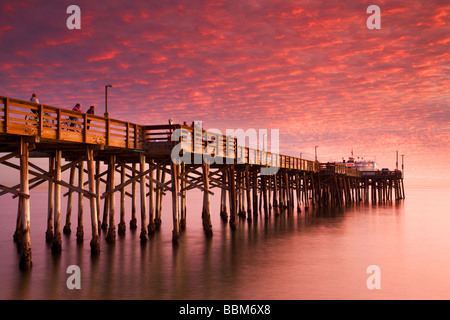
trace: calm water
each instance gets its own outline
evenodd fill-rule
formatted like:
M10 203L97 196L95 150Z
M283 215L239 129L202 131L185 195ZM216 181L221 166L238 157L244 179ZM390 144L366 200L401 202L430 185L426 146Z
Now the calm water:
M449 190L407 190L407 199L403 202L378 205L357 205L337 211L320 211L274 217L266 220L259 218L251 223L241 220L235 233L219 219L218 194L214 198L212 207L214 236L211 240L205 239L201 225L201 194L193 192L188 194L188 212L187 229L182 235L179 247L173 247L171 240L172 226L170 196L164 201L162 229L144 247L139 244L139 232L131 232L128 228L125 237L118 237L114 245L107 244L102 233L101 255L93 260L90 255L90 237L89 204L85 201L85 241L80 246L75 239L77 216L72 216L72 235L63 237L63 253L56 259L45 242L46 208L46 190L33 191L31 227L33 264L31 272L23 273L18 270L19 256L12 238L18 204L8 196L0 197L0 299L251 299L288 300L311 299L450 299L450 231ZM69 290L65 284L69 275L65 272L69 265L78 265L81 269L81 290ZM369 276L366 271L369 265L379 265L381 273L381 290L369 290L365 282ZM65 214L65 197L61 211Z

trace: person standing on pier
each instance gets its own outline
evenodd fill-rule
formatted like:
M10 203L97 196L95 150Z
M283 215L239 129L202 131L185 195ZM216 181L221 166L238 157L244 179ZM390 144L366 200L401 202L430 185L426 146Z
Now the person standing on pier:
M38 101L37 94L35 93L33 93L31 99L30 97L30 102L34 103L39 104L39 99ZM31 110L33 114L38 115L38 111L33 109ZM30 117L30 120L36 121L39 119L36 117ZM27 116L25 116L25 119L27 119Z
M94 115L95 109L95 107L94 106L90 106L90 107L86 113L89 114L90 114ZM89 124L91 121L92 120L87 120L87 123ZM90 128L89 125L87 127L88 130Z
M33 93L31 98L30 101L31 102L38 104L39 104L39 99L38 101L37 94L35 93Z
M81 111L81 106L78 102L73 108L72 111L82 112ZM71 121L77 121L77 118L75 117L70 116L69 118ZM75 123L73 122L70 125L71 127L75 127Z

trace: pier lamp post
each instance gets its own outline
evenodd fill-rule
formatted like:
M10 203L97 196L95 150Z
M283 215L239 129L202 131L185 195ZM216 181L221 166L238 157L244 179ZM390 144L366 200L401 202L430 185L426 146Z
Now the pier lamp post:
M317 150L318 146L315 146L315 161L317 162L318 161L317 156Z
M404 156L406 155L401 155L402 159L402 173L404 170Z
M108 88L111 88L112 86L113 85L109 84L105 86L105 110L104 117L108 118L109 117L108 112Z

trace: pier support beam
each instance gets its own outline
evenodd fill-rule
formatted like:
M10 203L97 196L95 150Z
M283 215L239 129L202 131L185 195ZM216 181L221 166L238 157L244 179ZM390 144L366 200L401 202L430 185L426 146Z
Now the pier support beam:
M125 215L125 201L126 191L123 187L120 191L120 221L118 225L118 234L121 235L125 235L126 230ZM121 165L121 184L122 186L125 182L126 176L126 169L124 165Z
M101 230L100 208L100 181L100 161L96 159L95 164L95 180L96 200L96 209L98 234L100 234Z
M153 183L154 175L154 170L149 171L149 195L148 204L149 208L148 209L149 215L149 219L147 228L148 232L148 235L151 236L155 234L156 228L154 218L155 207L154 202L154 198L155 194L154 189L154 181ZM150 166L154 165L151 163L149 163L149 167Z
M52 180L48 180L48 203L47 224L47 228L45 236L46 236L46 242L50 244L53 238L53 222L54 200L54 188L55 184ZM54 155L50 155L49 160L49 167L48 171L49 173L55 170L55 159Z
M19 265L20 269L25 270L29 270L32 265L32 252L31 248L30 225L30 207L29 190L28 167L29 147L28 142L25 142L23 138L21 138L20 147L20 190L22 194L28 195L29 196L19 195L19 201L21 202L20 209L21 224L22 228L21 232L20 253L21 254L20 259Z
M82 192L78 192L78 212L77 229L76 236L77 242L82 242L84 237L83 224L83 199L84 197ZM80 161L78 169L79 170L78 175L78 186L81 190L83 188L84 180L84 162Z
M72 211L73 191L69 189L67 198L66 217L66 222L63 228L63 233L66 234L70 234L71 232L71 217ZM69 184L74 186L75 176L75 171L76 167L74 163L70 170Z
M141 226L140 239L141 243L146 243L148 239L147 234L147 229L146 231L147 226L146 217L146 176L143 174L145 170L145 155L141 153L140 154L140 174L142 175L140 178L140 193L141 215Z
M228 177L227 169L223 170L222 169L221 175L223 188L221 190L221 195L220 216L223 222L227 222L228 221L227 202L226 204L227 198L227 175Z
M252 200L253 204L252 206L253 212L253 216L257 216L258 214L258 169L256 168L255 167L252 171Z
M99 230L98 221L99 223L98 216L98 205L97 201L99 198L98 196L100 190L96 188L96 184L94 172L94 159L93 150L87 147L87 164L88 174L89 192L97 195L96 197L90 197L91 226L92 232L92 238L90 244L91 250L91 254L98 254L100 251Z
M210 206L209 187L209 165L204 159L202 168L203 178L203 200L202 219L203 227L205 234L207 237L211 237L213 233L212 230L212 226L210 210L211 210Z
M101 229L106 230L107 230L108 226L108 215L109 209L110 197L108 196L104 198L103 215L101 226ZM107 192L111 189L109 187L110 173L111 171L109 167L108 166L106 184L105 188L105 192Z
M116 238L115 217L115 193L111 192L107 198L109 198L109 219L108 232L105 240L109 243L114 243ZM114 190L115 186L115 168L116 156L112 154L109 159L109 167L108 184L109 190Z
M245 168L245 181L246 185L247 209L247 220L251 221L252 219L252 214L251 195L251 188L250 173L249 168L247 165Z
M230 213L230 221L229 223L232 230L236 229L237 223L236 221L237 219L236 191L235 178L235 167L234 165L230 165L228 169L229 177L228 175L229 187L229 191Z
M54 197L55 195L54 220L54 236L52 242L51 249L52 253L57 254L61 253L62 244L61 235L60 217L61 213L61 186L58 182L55 185L55 192ZM61 164L62 150L56 150L55 155L55 180L60 182L61 178Z
M162 222L161 220L162 206L162 199L164 191L162 187L158 186L156 189L155 200L155 217L154 222L155 220L155 226L156 230L159 230ZM157 172L157 180L163 184L164 184L165 180L165 172L164 168L162 169L158 169Z
M180 164L181 174L180 172L181 181L181 193L180 214L181 215L180 222L180 227L181 231L184 231L186 227L187 202L186 195L187 197L187 193L186 186L187 188L186 181L187 177L185 173L186 173L186 166L184 162Z
M132 185L132 198L131 203L132 201L131 218L129 224L131 230L136 230L137 228L137 224L136 211L137 213L136 206L136 182L137 181L133 180ZM132 177L133 179L136 175L136 163L133 163L132 166Z
M177 244L179 240L179 234L180 230L179 225L179 194L178 196L179 190L179 164L177 164L172 161L171 164L171 173L172 195L172 210L173 220L172 243Z

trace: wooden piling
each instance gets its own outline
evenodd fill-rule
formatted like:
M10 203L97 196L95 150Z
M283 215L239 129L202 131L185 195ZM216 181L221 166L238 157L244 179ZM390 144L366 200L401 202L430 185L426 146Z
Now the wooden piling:
M61 231L60 221L61 209L61 186L58 182L55 185L55 191L54 195L55 199L54 201L55 205L54 210L54 236L52 240L51 249L52 253L57 254L61 253L62 248ZM62 150L56 150L55 155L55 178L56 182L61 180L61 172Z
M94 175L95 181L96 201L96 211L97 221L98 235L101 231L101 227L100 210L100 203L101 205L100 196L100 181L101 183L100 176L100 160L96 160L95 163L95 177ZM92 158L93 156L93 151L92 153ZM89 151L88 154L89 156Z
M162 187L158 186L156 191L155 198L155 220L154 218L155 226L156 230L159 230L162 222L161 218L162 210L162 200L164 191ZM157 172L157 180L162 184L164 184L165 180L165 170L163 169L158 169Z
M298 172L295 173L296 187L295 189L296 193L297 211L297 213L300 213L301 211L301 194L300 177L300 173Z
M120 191L120 221L118 225L118 235L122 235L121 236L125 235L126 231L125 214L126 213L125 204L126 190L124 186ZM126 181L125 182L126 176L126 169L124 165L122 163L121 168L121 185L123 185Z
M54 200L54 183L52 180L48 180L48 201L47 222L47 228L45 236L46 240L47 243L51 243L53 239L53 222ZM49 167L48 171L49 173L54 171L55 167L55 159L54 155L50 155L49 158Z
M267 184L267 180L268 180L266 175L261 175L262 193L263 200L264 214L265 219L268 219L270 215L268 201Z
M221 190L220 212L220 216L223 222L227 222L228 221L227 202L227 187L228 189L227 181L228 171L226 170L222 170L221 173L222 184L223 186Z
M109 219L108 230L106 240L109 244L115 242L116 237L115 216L115 192L111 192L107 197L109 200ZM115 186L115 170L116 156L110 154L108 167L109 171L108 180L108 190L114 191Z
M132 193L131 206L132 204L131 213L131 218L129 224L131 230L133 230L137 229L137 224L136 211L137 213L136 204L136 182L137 181L133 180L131 188L132 189ZM132 177L133 179L136 175L136 163L132 163Z
M154 175L154 170L149 171L149 189L148 210L149 216L147 229L148 231L148 235L150 236L154 235L156 230L154 218L155 205L154 204L154 181L153 183ZM149 167L153 165L153 163L149 163Z
M181 174L180 172L181 183L181 187L180 185L181 190L180 209L180 231L184 231L186 227L187 201L187 193L186 186L187 188L186 181L187 177L186 172L186 165L183 161L180 166Z
M108 196L104 198L103 216L102 220L101 229L106 230L107 230L108 226L108 215L109 211L110 197ZM107 192L110 190L110 186L109 183L111 171L109 167L110 166L108 166L106 182L105 187L105 192Z
M250 169L247 165L245 168L245 176L246 190L247 210L247 220L252 220L252 212L251 193L251 188L250 173Z
M15 231L13 235L13 240L16 242L19 253L21 249L21 247L20 246L22 238L22 225L21 221L22 209L22 201L20 197L21 196L19 196L16 221L16 227ZM52 238L53 236L53 229L52 231Z
M203 187L204 188L203 193L203 202L202 217L202 221L204 232L207 237L211 237L213 233L212 228L211 215L210 211L211 209L210 205L209 188L210 184L209 171L209 164L204 160L202 165L202 169Z
M141 153L140 152L139 158L140 156L140 175L141 173L140 182L140 193L141 215L141 226L140 239L141 243L146 243L148 239L147 235L146 208L146 176L144 175L145 167L145 155Z
M76 236L77 242L82 242L84 237L83 224L83 194L82 192L78 192L78 212L77 229ZM81 190L83 188L84 180L83 175L84 177L84 162L80 160L78 171L79 169L78 176L78 186Z
M253 212L253 216L257 216L258 214L258 169L254 167L251 173L252 173L252 197L253 202L252 206Z
M238 216L242 218L246 218L246 212L244 206L244 177L243 173L244 173L242 169L237 170L237 182L238 188L237 192L238 192L237 198L238 202Z
M230 220L229 224L232 230L236 229L237 224L236 220L237 220L236 194L235 175L235 166L231 164L228 168L228 174L229 172L228 178L230 191L229 189L229 196L230 216Z
M63 233L66 234L70 234L71 232L71 218L72 210L73 194L73 190L68 190L67 202L66 211L66 220L65 224L63 228ZM75 179L75 172L76 166L72 165L70 172L69 183L70 185L74 185Z
M32 265L32 252L31 247L30 224L30 210L29 187L29 175L28 168L29 148L29 144L22 137L20 140L20 190L23 195L19 195L19 200L21 203L20 207L21 227L22 225L20 246L21 248L19 266L21 270L29 270Z
M172 243L176 245L179 241L179 234L180 230L179 225L179 194L178 196L179 190L179 164L177 164L172 161L171 164L171 173L172 195L172 214L173 220Z
M87 164L88 174L89 192L97 195L89 199L90 203L91 221L91 226L92 238L90 242L91 254L98 254L100 251L99 226L98 225L99 222L98 217L98 203L97 201L99 198L98 194L100 190L96 188L96 181L94 171L94 157L93 150L88 147L87 150Z

